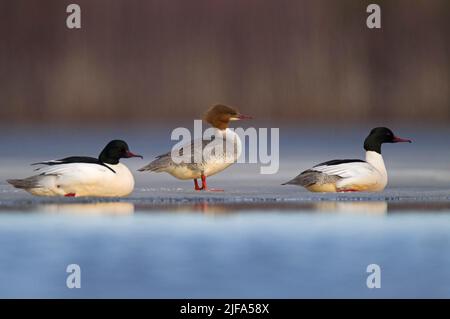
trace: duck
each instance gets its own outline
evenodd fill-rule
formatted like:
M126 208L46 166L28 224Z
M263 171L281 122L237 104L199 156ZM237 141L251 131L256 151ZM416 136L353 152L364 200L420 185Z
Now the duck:
M131 152L127 143L122 140L111 140L104 148L101 152L98 158L81 156L74 156L56 160L46 161L30 164L42 166L35 170L38 174L22 179L10 179L6 181L16 188L24 190L33 195L38 196L91 197L122 197L127 196L132 193L135 184L133 175L130 171L124 164L120 163L120 159L137 157L144 158Z
M301 186L312 192L379 192L384 190L388 182L388 175L381 152L381 146L385 143L411 143L411 140L397 137L388 127L376 127L371 130L364 142L365 155L365 160L353 159L333 160L318 164L311 168L304 171L293 179L281 185L294 185Z
M207 178L221 172L237 161L242 151L242 143L239 136L232 130L228 127L231 121L251 119L253 117L242 114L234 107L221 104L217 104L210 107L203 116L203 120L213 127L214 134L211 140L203 138L191 141L171 151L158 156L155 160L140 169L141 172L149 171L158 173L165 172L180 180L194 180L194 191L224 191L220 189L209 188L207 184ZM214 151L211 147L215 142L223 142L223 151ZM172 154L187 155L188 159L183 161L173 159ZM200 154L200 160L196 160L197 154ZM206 148L210 148L210 152L205 153ZM201 185L197 180L201 179Z

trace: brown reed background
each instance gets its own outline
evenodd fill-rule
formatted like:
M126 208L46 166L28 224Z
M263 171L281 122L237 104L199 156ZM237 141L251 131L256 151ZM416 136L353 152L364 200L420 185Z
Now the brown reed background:
M450 0L392 0L386 1L330 0L72 0L0 0L0 123L98 123L164 121L170 118L198 117L206 107L215 102L231 104L261 119L276 119L306 123L314 122L393 120L444 124L450 122ZM82 30L70 30L65 27L66 6L74 1L82 7ZM382 30L369 30L365 24L368 3L378 3L382 9Z

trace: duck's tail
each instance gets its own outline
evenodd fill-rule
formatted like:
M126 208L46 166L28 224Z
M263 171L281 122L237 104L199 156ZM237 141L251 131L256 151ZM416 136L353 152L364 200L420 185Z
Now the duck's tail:
M316 171L308 170L303 172L291 180L282 184L283 185L297 185L305 187L315 184L321 179L320 176L322 174Z
M316 171L312 170L306 170L293 179L289 181L282 184L283 185L298 185L304 187L308 187L317 184L335 183L337 181L341 179L341 177L336 175L328 175L321 172Z
M167 169L172 163L171 157L166 155L162 155L164 156L159 156L158 158L147 165L137 170L142 172L144 171L163 172L167 170Z
M23 179L8 179L7 182L16 188L23 189L29 189L42 187L39 182L39 180L38 176L34 176Z

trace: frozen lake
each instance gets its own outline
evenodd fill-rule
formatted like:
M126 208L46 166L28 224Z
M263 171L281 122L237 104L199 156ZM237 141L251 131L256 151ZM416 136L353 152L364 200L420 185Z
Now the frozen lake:
M128 198L119 200L87 199L41 199L11 188L3 180L13 177L24 177L33 173L29 163L73 155L96 155L106 142L114 138L126 139L132 150L144 155L145 161L129 160L123 161L134 171L162 152L170 150L170 129L155 128L86 130L82 132L65 128L51 129L34 129L2 128L0 136L0 297L148 297L209 298L254 297L277 298L316 297L356 297L369 298L392 297L450 297L450 129L402 127L394 130L398 135L414 139L411 145L385 145L383 152L391 181L385 192L377 194L311 194L300 188L279 185L312 165L333 158L361 158L363 154L361 143L367 133L365 129L330 129L311 136L311 129L280 129L281 153L280 171L274 175L260 175L258 165L237 164L209 180L209 186L226 189L224 193L196 193L190 181L178 181L165 174L136 173L136 191ZM382 288L369 290L366 285L366 266L374 263L380 265L382 273ZM66 288L67 264L80 264L82 272L82 289Z

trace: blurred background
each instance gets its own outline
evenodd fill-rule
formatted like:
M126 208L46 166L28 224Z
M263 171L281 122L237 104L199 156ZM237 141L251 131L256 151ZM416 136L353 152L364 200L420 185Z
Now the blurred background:
M150 123L165 120L198 118L209 105L218 102L238 106L242 111L261 119L298 123L331 122L357 123L387 121L446 125L450 122L450 46L449 41L450 19L450 0L335 1L327 0L147 0L79 0L73 1L51 0L0 0L0 124L112 124L120 121ZM366 27L366 6L374 1L382 8L382 30L371 30ZM82 7L82 30L69 30L66 26L66 6L74 2Z
M450 297L450 4L450 0L9 0L0 0L0 252L0 297L65 297L243 298L354 297L361 298ZM180 181L168 175L135 172L157 155L167 152L176 143L170 139L172 129L181 124L190 129L206 108L217 102L233 105L256 120L232 124L280 128L279 159L279 171L272 175L260 175L261 155L257 164L237 164L208 180L210 187L226 189L224 193L194 192L192 181ZM37 174L29 163L75 155L96 156L113 137L126 140L133 151L146 158L123 160L133 173L137 182L133 195L119 202L96 199L37 198L11 187L5 180ZM361 158L363 140L374 125L390 126L397 135L414 140L414 144L383 145L383 154L389 173L389 186L384 192L373 194L311 194L301 187L279 186L314 164L337 158ZM75 262L82 267L82 289L66 289L66 266ZM366 289L366 267L374 262L382 266L382 289ZM66 7L73 2L81 5L81 31L66 28ZM382 30L367 29L367 7L371 2L381 5Z

